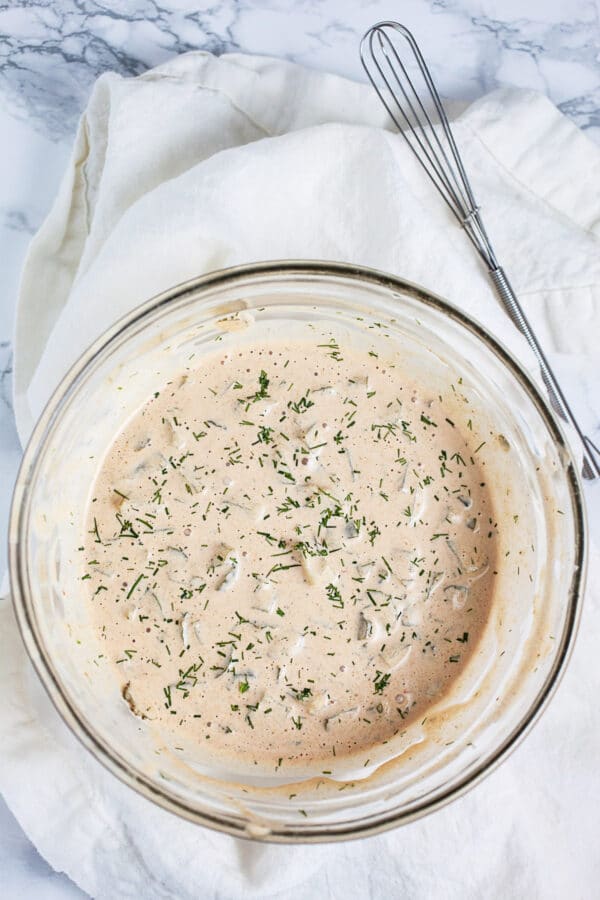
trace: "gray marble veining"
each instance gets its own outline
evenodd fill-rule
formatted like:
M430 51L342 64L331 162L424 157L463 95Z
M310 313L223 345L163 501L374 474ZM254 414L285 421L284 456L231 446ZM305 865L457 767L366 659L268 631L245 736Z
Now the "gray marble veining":
M359 0L350 4L339 0L225 0L196 4L172 0L103 0L22 0L0 3L0 89L14 110L57 141L71 135L94 80L105 70L132 77L178 53L196 49L219 53L237 51L273 54L362 79L356 52L358 37L376 19L402 16L404 22L415 29L430 60L441 90L447 98L469 100L505 82L540 88L584 129L600 126L600 32L598 6L593 0L573 0L568 4L550 0L530 0L526 3L509 0L427 0L399 4L382 0Z
M0 47L0 88L21 115L25 115L53 139L60 139L72 134L95 79L105 71L114 71L125 76L135 76L177 54L200 49L218 54L239 48L231 34L231 27L235 22L242 4L218 3L205 12L181 9L181 4L158 4L154 2L96 2L92 0L29 0L16 4L2 4L5 8L0 15L0 28L3 32Z
M24 233L33 236L39 227L40 222L33 222L29 217L27 211L20 209L8 208L3 211L3 226L8 229L15 231Z
M0 341L0 405L11 409L10 384L10 378L12 374L12 359L11 346L8 340Z
M510 84L542 91L591 138L600 142L600 0L311 0L86 0L0 0L0 272L0 576L5 565L5 534L10 496L21 453L12 415L10 384L12 371L11 337L20 270L30 239L41 224L56 193L78 119L96 77L109 70L131 77L188 50L205 50L218 54L234 51L272 55L363 80L356 47L363 31L377 20L399 17L414 31L428 59L443 98L453 101L471 101L499 85ZM63 876L51 874L8 811L0 805L1 858L6 900L18 897L80 897L79 891ZM574 364L560 371L566 393L577 398L585 424L597 436L600 432L597 401L600 384L584 376Z

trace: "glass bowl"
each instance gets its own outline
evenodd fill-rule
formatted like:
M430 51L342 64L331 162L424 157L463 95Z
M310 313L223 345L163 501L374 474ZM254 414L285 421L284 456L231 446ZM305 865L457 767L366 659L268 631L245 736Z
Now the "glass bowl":
M226 270L198 278L152 299L113 326L80 359L59 386L40 419L26 449L13 500L9 538L10 573L15 610L26 647L49 696L71 730L98 760L129 786L166 809L188 819L237 836L281 842L313 842L346 839L375 833L431 812L465 791L493 769L525 734L548 701L565 666L576 630L585 570L585 528L581 489L574 461L545 399L504 347L475 322L438 297L404 280L363 268L315 262L277 262ZM461 684L423 720L418 736L399 757L354 780L311 779L290 785L236 780L162 752L120 697L114 680L102 670L94 670L77 550L84 532L86 505L99 463L118 432L138 407L194 353L198 361L218 340L229 343L312 323L332 323L350 335L358 330L381 328L410 355L413 365L430 383L459 371L462 386L495 437L493 448L499 510L509 522L509 502L519 499L519 523L506 528L508 550L528 533L531 546L519 547L524 559L517 590L498 594L486 631Z

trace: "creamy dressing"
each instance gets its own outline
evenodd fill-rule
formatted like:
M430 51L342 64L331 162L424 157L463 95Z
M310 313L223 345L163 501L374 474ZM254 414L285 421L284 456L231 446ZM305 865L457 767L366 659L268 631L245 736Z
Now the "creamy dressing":
M401 356L341 346L332 338L249 345L215 354L157 391L118 436L101 466L89 506L84 577L103 656L111 661L130 712L178 746L209 748L223 759L240 760L269 773L299 764L327 774L332 760L363 754L402 733L446 693L474 652L486 622L494 592L497 524L478 454L481 449L457 380L440 395L413 381Z

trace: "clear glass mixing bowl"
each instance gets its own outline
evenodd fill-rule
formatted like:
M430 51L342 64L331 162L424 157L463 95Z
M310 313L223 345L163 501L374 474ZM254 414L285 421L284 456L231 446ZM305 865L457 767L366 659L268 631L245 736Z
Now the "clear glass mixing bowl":
M502 760L530 727L550 697L567 660L576 629L585 569L585 534L581 490L573 459L545 400L511 355L480 326L439 298L400 279L365 269L333 264L283 262L221 271L189 282L145 303L103 335L79 360L56 391L36 427L24 456L14 495L9 536L10 572L16 613L26 647L52 701L76 736L108 769L141 794L180 816L235 835L284 842L337 840L371 834L435 810L473 785ZM463 696L435 711L416 745L366 778L342 784L322 778L287 786L236 782L159 752L109 680L92 671L84 597L77 560L88 496L99 463L118 430L153 391L180 370L193 351L199 361L217 339L227 343L242 339L240 330L280 332L311 321L332 322L350 332L379 325L398 341L429 380L447 377L449 369L460 371L464 386L498 435L497 470L499 481L520 498L520 511L535 542L527 578L511 596L500 596L479 655L486 667L474 672Z

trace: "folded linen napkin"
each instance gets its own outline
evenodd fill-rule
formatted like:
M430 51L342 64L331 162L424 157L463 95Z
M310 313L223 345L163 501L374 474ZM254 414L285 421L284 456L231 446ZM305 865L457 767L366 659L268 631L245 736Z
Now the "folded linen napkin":
M313 258L344 260L394 272L442 294L483 322L531 368L533 362L525 344L498 305L481 264L399 137L389 132L377 100L368 87L266 58L190 53L133 80L107 74L98 80L80 126L71 160L54 207L32 245L24 269L17 321L15 384L17 424L24 442L56 383L85 347L119 316L162 289L209 270L260 259ZM378 837L333 847L275 847L251 845L177 820L120 784L80 747L51 706L25 656L7 597L0 601L0 681L5 688L0 706L0 790L42 855L94 897L195 898L363 898L367 896L448 897L534 897L593 896L600 874L595 836L600 826L600 776L596 763L600 721L596 699L600 686L593 645L600 626L600 562L595 556L582 631L570 668L548 713L513 758L474 791L429 818ZM456 121L455 132L498 252L553 359L565 371L577 367L581 385L592 384L600 323L600 201L590 185L600 183L600 152L540 94L502 89L476 102Z

